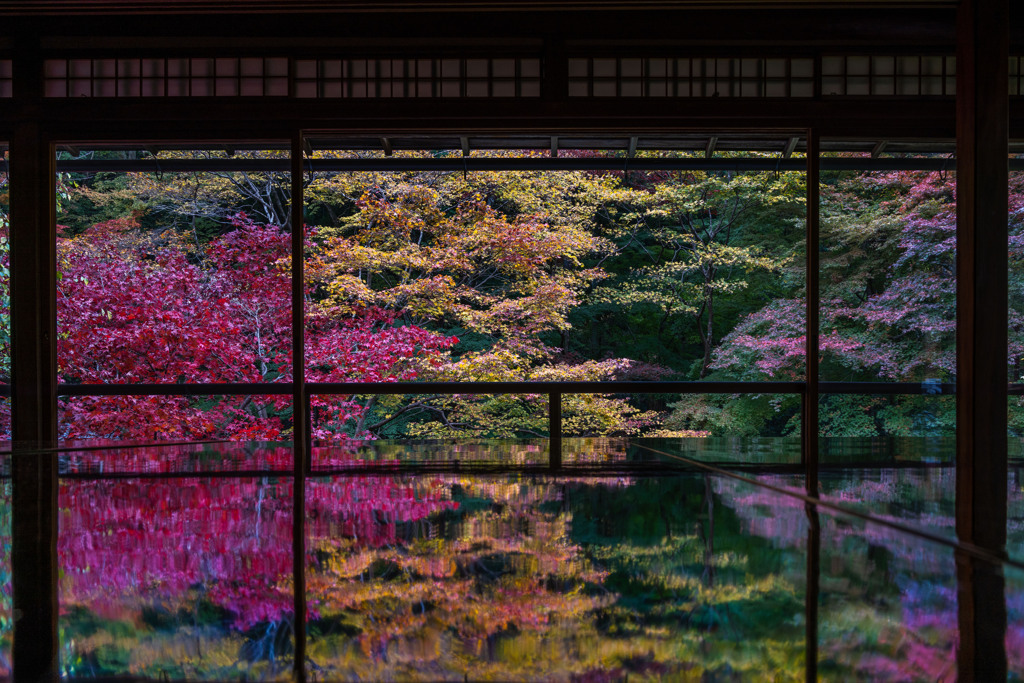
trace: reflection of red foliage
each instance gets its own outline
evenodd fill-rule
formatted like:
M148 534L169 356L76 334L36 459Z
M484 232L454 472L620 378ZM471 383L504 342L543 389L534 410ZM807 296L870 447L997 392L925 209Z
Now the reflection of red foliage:
M103 616L124 619L144 605L157 605L175 611L192 599L203 598L233 613L235 627L245 629L263 621L277 621L292 612L292 486L290 480L260 479L194 479L64 481L60 491L61 604L66 607L80 604ZM399 543L398 526L458 506L390 476L370 475L311 483L307 489L307 536L310 548L329 535L348 537L359 546L376 547Z

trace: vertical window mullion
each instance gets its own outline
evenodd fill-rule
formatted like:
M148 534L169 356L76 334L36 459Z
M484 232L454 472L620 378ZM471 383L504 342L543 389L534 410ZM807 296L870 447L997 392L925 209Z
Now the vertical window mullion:
M805 265L805 301L806 305L805 346L805 391L803 397L801 458L805 473L807 493L815 498L818 494L818 464L819 332L819 290L818 286L819 252L819 132L814 128L807 130L806 175L807 201L806 218Z
M304 301L304 229L303 218L304 196L304 141L302 131L293 134L291 149L291 227L292 359L293 411L293 578L294 628L294 680L303 683L306 679L305 667L306 639L305 551L305 492L306 476L309 470L309 404L307 400L305 368Z

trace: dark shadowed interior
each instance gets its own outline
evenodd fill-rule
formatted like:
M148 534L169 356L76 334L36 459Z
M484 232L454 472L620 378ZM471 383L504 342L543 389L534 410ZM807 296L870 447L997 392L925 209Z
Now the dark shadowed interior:
M1024 679L1024 8L1004 0L726 0L391 1L6 0L0 12L0 679L147 681L991 681Z

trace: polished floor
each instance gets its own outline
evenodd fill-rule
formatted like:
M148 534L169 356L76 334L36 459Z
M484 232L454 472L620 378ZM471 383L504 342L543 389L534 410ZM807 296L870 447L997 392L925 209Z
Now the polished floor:
M957 545L953 523L953 474L937 441L932 452L868 463L878 444L847 444L847 464L822 469L819 505L808 504L799 468L786 442L566 440L563 468L550 471L544 442L438 442L413 445L383 442L314 449L309 477L295 480L291 448L272 444L123 445L61 452L59 515L61 668L67 678L126 677L157 680L291 680L295 663L296 585L305 585L305 663L308 680L786 681L793 680L935 681L956 679L959 632L958 562L974 562L970 587L998 595L1007 612L1004 648L1011 680L1024 675L1024 493L1011 467L1009 562L992 564ZM9 673L11 626L8 581L0 663ZM294 562L293 535L298 528L306 538L303 563ZM9 485L0 506L0 528L9 536Z

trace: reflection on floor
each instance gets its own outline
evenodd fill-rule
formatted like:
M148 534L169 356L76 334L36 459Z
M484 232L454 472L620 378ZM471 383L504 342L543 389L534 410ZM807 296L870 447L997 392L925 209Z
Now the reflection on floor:
M825 471L821 497L877 515L877 521L815 508L765 485L801 492L802 478L789 462L743 470L743 479L698 470L641 447L602 439L566 444L566 466L557 473L545 470L546 452L535 444L430 444L420 449L389 443L317 450L305 489L306 670L310 680L676 680L755 681L806 680L809 632L821 680L955 680L957 671L957 570L952 546L901 532L886 522L914 523L936 534L952 534L952 470L933 465ZM59 519L61 668L66 677L132 676L164 680L290 680L295 661L292 451L279 445L235 445L116 449L63 453ZM1007 612L1006 651L1011 674L1024 674L1024 573L1012 563L1003 568ZM10 670L10 484L6 484L0 506L5 584L0 669ZM1019 484L1011 481L1011 556L1021 557Z

